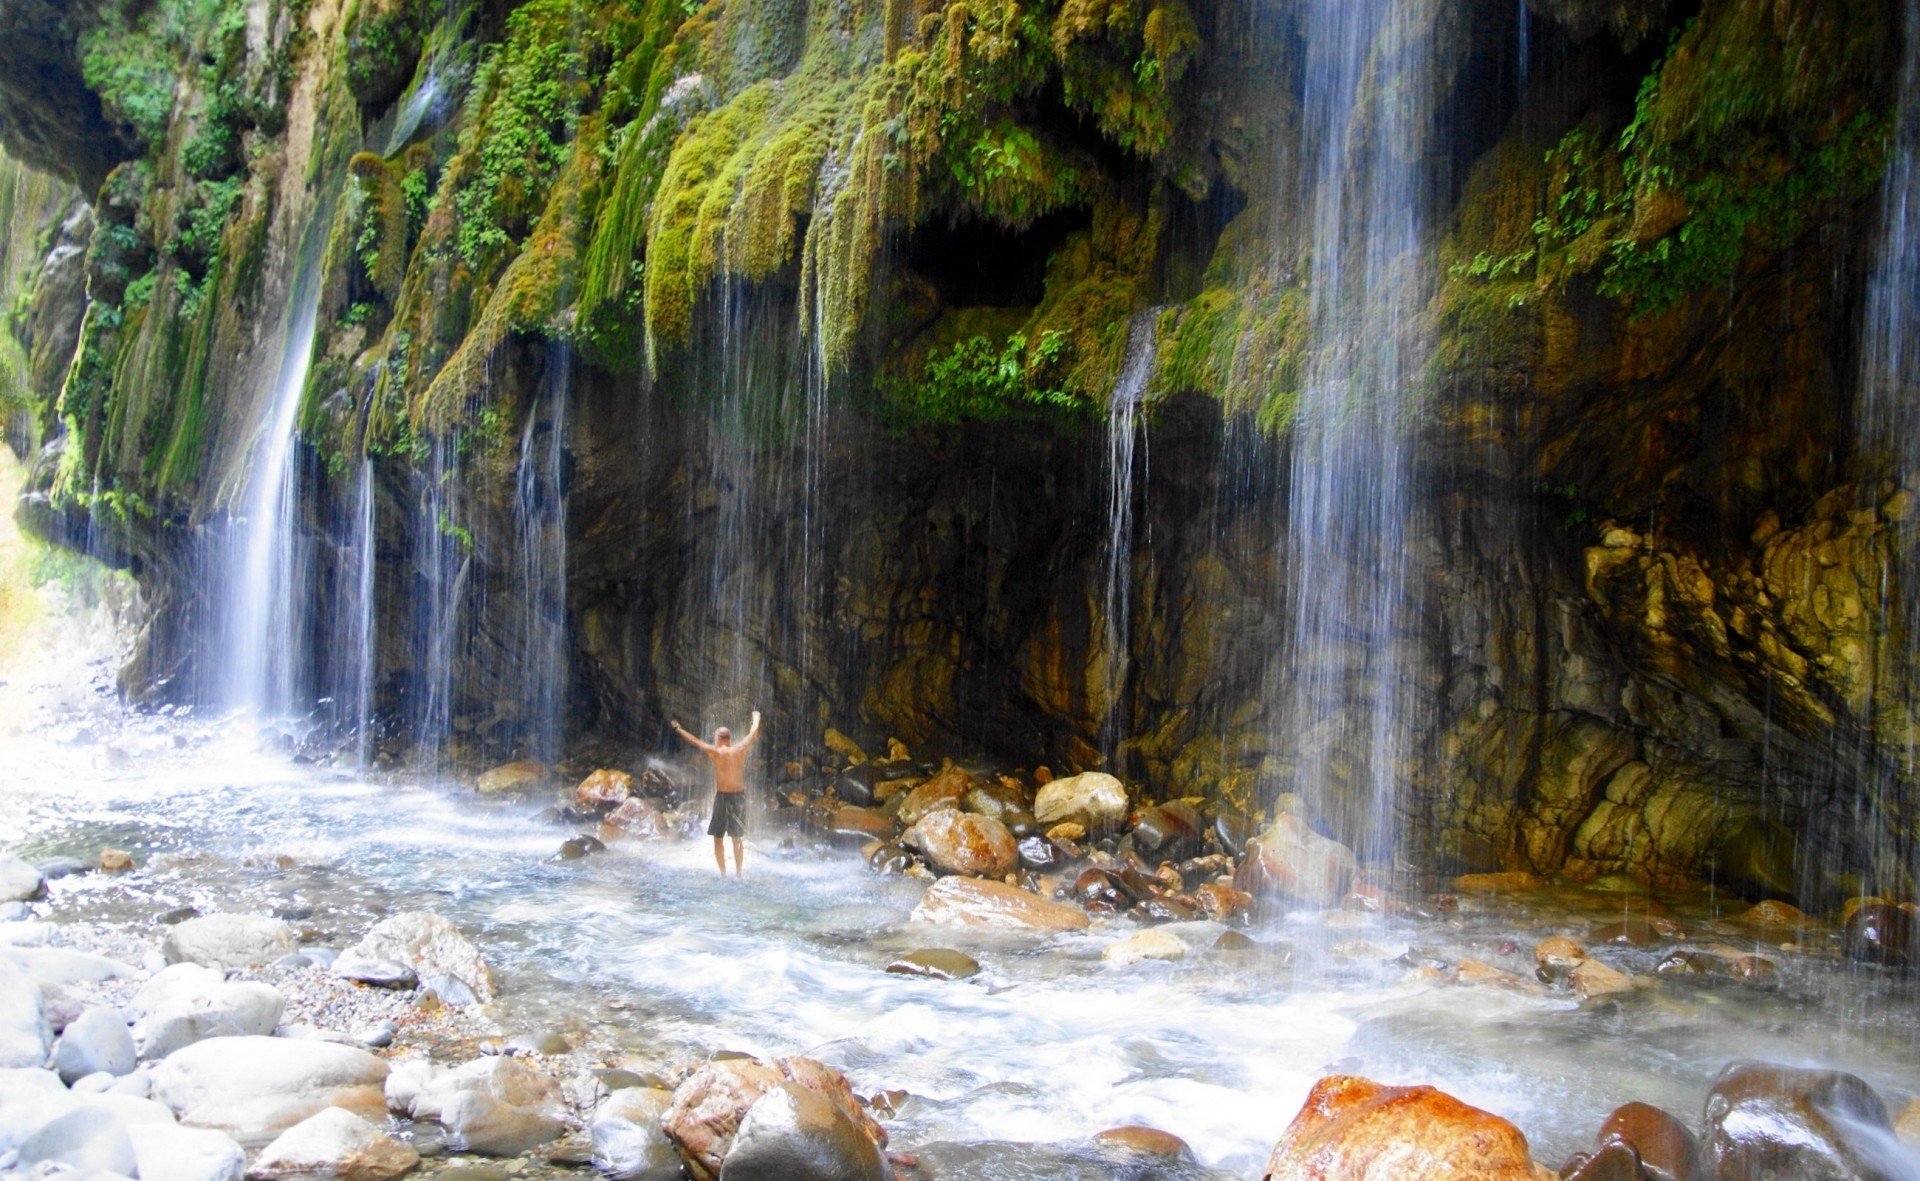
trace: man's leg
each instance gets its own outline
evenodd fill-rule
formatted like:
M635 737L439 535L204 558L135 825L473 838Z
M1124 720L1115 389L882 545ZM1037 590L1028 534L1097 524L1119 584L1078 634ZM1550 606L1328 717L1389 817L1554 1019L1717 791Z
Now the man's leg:
M743 874L743 838L736 836L732 839L736 872L736 876ZM721 867L724 874L724 860Z
M726 864L725 858L723 837L715 836L713 840L713 851L719 871L724 877ZM736 847L738 842L736 838ZM736 861L738 856L736 852Z

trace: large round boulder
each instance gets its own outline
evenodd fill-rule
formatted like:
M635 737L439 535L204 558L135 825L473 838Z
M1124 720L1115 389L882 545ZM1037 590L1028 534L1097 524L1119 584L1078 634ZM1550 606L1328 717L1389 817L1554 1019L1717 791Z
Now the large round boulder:
M1318 907L1331 907L1343 901L1357 866L1351 849L1312 830L1304 820L1292 813L1281 813L1261 835L1249 843L1252 892Z
M131 1123L127 1128L137 1162L139 1181L242 1181L245 1175L245 1152L233 1138L217 1130L182 1127L173 1123Z
M124 1018L118 1010L93 1005L66 1025L55 1051L56 1068L62 1079L70 1085L86 1075L103 1072L117 1077L131 1072L137 1063L134 1042Z
M403 964L414 969L423 985L437 984L435 991L448 1001L469 999L459 993L463 991L478 1003L490 1003L495 995L491 975L477 949L451 922L439 916L423 912L404 912L376 924L361 940L341 953L334 970L341 973L341 962L382 961ZM447 987L447 982L460 986L456 989Z
M260 915L217 914L186 920L172 927L162 943L162 953L169 964L190 963L212 968L230 969L270 963L294 951L297 941L293 928L283 921Z
M1032 813L1040 824L1047 825L1070 821L1083 825L1088 833L1101 833L1118 828L1128 816L1129 804L1126 790L1118 778L1102 772L1086 772L1079 775L1054 780L1041 787L1035 798Z
M1330 1076L1319 1081L1275 1148L1263 1176L1264 1181L1460 1181L1539 1181L1525 1138L1514 1125L1429 1086L1390 1087L1357 1076Z
M846 1111L822 1094L789 1082L773 1087L757 1099L742 1120L723 1163L719 1181L892 1181L892 1173L878 1144Z
M12 854L0 853L0 902L31 900L40 896L46 891L42 873L32 865Z
M268 1037L224 1037L202 1040L173 1053L152 1068L153 1095L190 1125L223 1130L247 1147L261 1146L288 1128L327 1107L341 1107L371 1118L384 1118L386 1107L383 1085L389 1069L384 1061L360 1049L331 1042Z
M131 1007L136 1019L132 1029L132 1041L140 1057L157 1060L184 1046L210 1037L271 1035L284 1009L285 997L274 987L255 981L227 981L222 971L184 962L166 968L147 981L135 995Z
M1868 1083L1853 1075L1836 1071L1797 1068L1753 1061L1737 1061L1724 1068L1711 1086L1705 1104L1705 1135L1702 1153L1709 1173L1720 1181L1891 1181L1910 1174L1895 1171L1887 1164L1887 1152L1896 1139L1884 1102Z
M662 1120L663 1130L674 1143L689 1175L696 1181L717 1181L745 1116L762 1096L788 1082L823 1096L872 1143L884 1147L887 1138L883 1129L860 1107L843 1075L810 1058L726 1059L708 1064L680 1083Z
M49 1121L21 1143L17 1164L24 1170L33 1170L34 1166L56 1164L83 1171L88 1169L131 1175L138 1170L137 1160L125 1126L114 1113L102 1107L81 1106Z
M600 769L591 773L576 786L574 794L574 806L582 812L606 811L618 807L633 795L633 777L626 772L609 769Z
M974 784L971 776L962 768L949 764L939 772L912 789L901 804L897 814L900 825L910 827L933 811L959 807L960 802Z
M34 1068L44 1064L52 1038L52 1029L47 1017L41 989L32 978L5 959L0 959L0 1068Z
M326 1108L286 1130L269 1144L255 1161L249 1175L268 1181L327 1178L343 1181L390 1181L415 1169L421 1160L416 1151L369 1121L341 1108Z
M679 1181L684 1175L679 1155L662 1127L662 1119L673 1102L672 1092L653 1087L629 1087L614 1091L594 1113L589 1123L593 1165L614 1181Z
M1019 846L1004 824L992 816L944 808L926 814L902 837L902 843L920 849L937 869L947 873L971 876L1003 877L1018 867Z

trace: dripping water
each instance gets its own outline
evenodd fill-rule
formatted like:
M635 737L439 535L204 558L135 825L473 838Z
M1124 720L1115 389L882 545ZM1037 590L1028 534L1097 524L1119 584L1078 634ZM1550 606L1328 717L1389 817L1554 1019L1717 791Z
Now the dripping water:
M566 551L567 508L564 470L564 439L571 378L571 362L567 345L557 342L550 346L548 378L544 384L544 397L533 399L520 440L514 508L521 618L518 633L521 648L515 665L528 707L526 751L533 759L550 764L560 755L560 722L567 696Z
M1107 426L1108 502L1102 618L1104 622L1104 675L1102 751L1107 767L1113 768L1118 745L1127 725L1123 704L1130 661L1130 596L1135 539L1134 504L1136 449L1142 433L1138 430L1138 412L1154 370L1159 309L1148 309L1136 314L1131 322L1123 364L1111 395Z
M354 558L354 586L346 632L353 654L351 667L356 766L366 768L370 758L377 634L375 607L376 531L376 509L372 459L362 458L357 478L355 524L352 547Z

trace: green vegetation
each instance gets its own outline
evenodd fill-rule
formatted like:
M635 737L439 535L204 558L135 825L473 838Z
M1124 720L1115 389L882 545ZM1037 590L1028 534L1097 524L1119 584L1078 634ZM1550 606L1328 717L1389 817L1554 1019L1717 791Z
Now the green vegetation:
M1049 330L1030 346L1027 337L1017 332L998 342L984 335L971 336L928 358L913 381L883 380L877 388L884 414L897 425L908 426L931 422L991 422L1082 413L1089 405L1064 389L1047 385L1036 376L1058 367L1068 344L1064 333Z

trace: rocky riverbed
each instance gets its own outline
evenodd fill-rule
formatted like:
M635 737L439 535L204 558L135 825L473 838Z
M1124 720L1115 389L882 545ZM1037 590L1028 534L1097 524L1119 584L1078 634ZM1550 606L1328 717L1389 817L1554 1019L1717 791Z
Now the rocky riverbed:
M1920 1076L1906 899L1852 900L1812 913L1705 884L1655 893L1628 879L1572 885L1512 873L1417 881L1354 858L1296 801L1250 818L1179 800L1145 801L1120 781L860 751L839 735L771 773L754 820L744 881L714 873L695 775L645 752L602 751L568 768L518 766L430 781L346 771L256 739L256 727L177 711L127 712L95 688L41 694L10 735L1 946L7 1054L0 1162L23 1176L50 1174L59 1158L142 1180L255 1176L645 1176L987 1178L1410 1176L1448 1160L1459 1177L1784 1177L1782 1135L1817 1155L1817 1177L1908 1178ZM1739 1131L1758 1124L1786 1130L1761 1144Z

